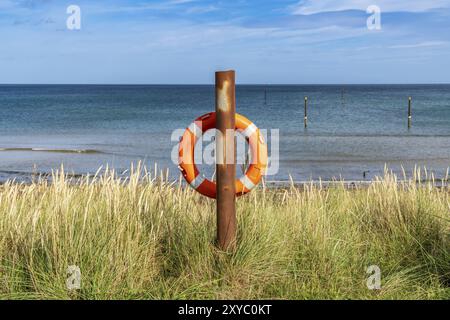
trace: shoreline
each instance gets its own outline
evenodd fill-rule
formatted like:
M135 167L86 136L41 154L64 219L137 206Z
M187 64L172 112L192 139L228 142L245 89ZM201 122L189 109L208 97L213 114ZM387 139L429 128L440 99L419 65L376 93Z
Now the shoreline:
M348 190L360 188L367 188L373 185L379 184L384 182L384 177L381 176L371 180L301 180L297 181L293 180L274 180L261 182L258 187L266 188L270 190L284 189L294 187L294 188L303 189L310 186L326 189L329 188L342 186ZM444 179L433 179L420 180L416 179L398 180L395 181L397 185L415 184L417 186L430 186L437 188L450 188L450 178ZM0 187L9 183L12 185L23 185L28 186L45 182L52 183L52 175L48 173L47 177L40 175L30 176L28 181L11 179L0 181ZM95 176L93 175L81 174L65 174L65 178L74 185L81 183L89 177L92 181ZM187 183L183 180L179 179L169 180L162 180L159 178L154 181L158 184L173 185L181 184L184 187L188 187ZM125 181L129 180L129 176L123 177L119 176L115 178ZM146 183L146 177L141 177L139 183L144 184ZM97 176L96 179L103 177L101 176Z

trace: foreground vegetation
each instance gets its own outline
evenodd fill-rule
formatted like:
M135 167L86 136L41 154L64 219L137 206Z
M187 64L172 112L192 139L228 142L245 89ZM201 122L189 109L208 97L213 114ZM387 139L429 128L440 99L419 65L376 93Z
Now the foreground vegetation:
M283 189L260 189L238 200L239 237L236 251L232 253L219 252L214 246L215 230L215 207L213 202L176 183L168 183L148 173L134 172L128 180L120 180L110 171L99 177L86 177L79 181L71 181L62 173L55 173L52 183L42 180L29 185L10 183L0 186L0 297L14 299L284 299L450 299L450 213L448 188L434 188L429 182L419 186L410 181L399 183L394 176L388 174L368 187L351 190L338 186L331 188L310 185L300 189L293 186ZM371 264L381 267L381 290L369 290L366 283L368 276L365 271ZM67 290L67 266L77 265L81 272L81 289Z

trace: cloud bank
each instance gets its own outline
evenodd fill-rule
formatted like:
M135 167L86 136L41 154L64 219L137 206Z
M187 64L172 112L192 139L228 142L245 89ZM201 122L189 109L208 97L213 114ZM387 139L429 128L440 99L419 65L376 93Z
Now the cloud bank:
M423 12L435 9L446 8L450 8L450 0L369 0L303 0L292 7L292 13L298 15L308 15L326 12L331 12L351 10L360 10L365 11L371 5L376 5L380 7L383 12Z

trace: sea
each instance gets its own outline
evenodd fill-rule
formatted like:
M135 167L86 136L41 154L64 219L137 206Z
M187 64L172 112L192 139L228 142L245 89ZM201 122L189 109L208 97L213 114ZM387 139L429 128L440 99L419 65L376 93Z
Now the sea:
M450 163L450 85L237 85L236 90L236 111L248 118L267 134L271 169L266 180L276 182L322 180L368 181L384 173L385 167L401 176L411 174L416 167L425 168L437 178L447 178ZM213 85L0 85L0 183L8 180L29 181L37 174L47 174L64 166L65 171L77 175L92 174L107 167L123 173L133 164L140 162L149 168L165 171L171 179L180 178L176 156L179 135L195 118L215 110L215 91ZM214 163L198 165L206 172L213 172ZM305 97L307 97L307 127L303 126ZM408 127L408 100L411 96L411 128ZM212 143L211 134L203 143Z

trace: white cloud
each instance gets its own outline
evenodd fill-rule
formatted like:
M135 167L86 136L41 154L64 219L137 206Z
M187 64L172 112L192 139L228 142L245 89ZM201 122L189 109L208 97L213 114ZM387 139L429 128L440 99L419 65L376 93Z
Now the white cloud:
M292 13L299 15L308 15L323 12L330 12L350 10L361 10L365 11L371 5L376 5L380 7L383 12L422 12L434 9L445 8L450 8L450 0L390 0L302 0L296 5L292 7Z
M91 13L99 14L110 13L121 13L126 12L130 13L146 11L168 11L176 9L180 7L187 7L199 1L197 0L167 0L163 1L151 1L150 3L140 2L135 4L113 3L109 5L103 5L93 1L86 5L82 6Z
M194 2L197 0L172 0L167 2L170 4L182 4Z
M415 48L426 47L443 46L448 44L448 42L444 41L429 41L425 42L422 42L411 44L394 45L387 48L394 49L400 49Z
M14 5L11 1L7 0L3 0L5 1L0 1L0 9L8 9L14 6Z
M190 14L202 14L211 12L219 10L218 7L211 5L207 6L197 6L189 8L186 12Z

